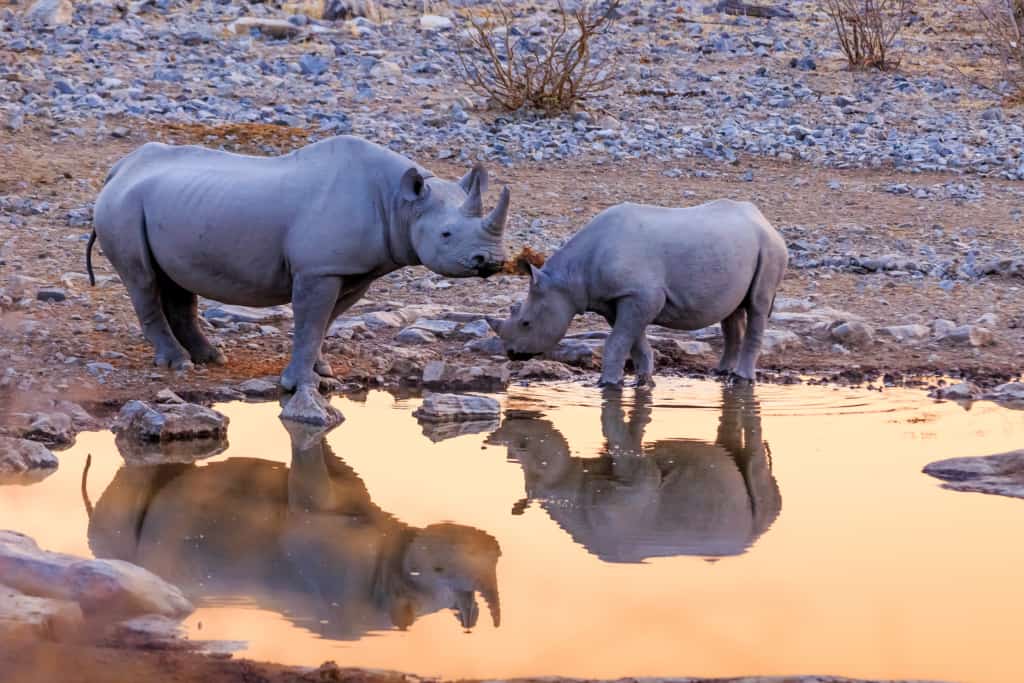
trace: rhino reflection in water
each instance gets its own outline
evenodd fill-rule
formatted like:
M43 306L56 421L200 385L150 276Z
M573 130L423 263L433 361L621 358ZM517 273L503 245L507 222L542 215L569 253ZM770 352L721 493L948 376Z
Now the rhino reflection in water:
M547 419L507 417L488 442L507 446L510 459L518 462L524 470L527 498L514 506L513 513L521 512L535 499L553 520L589 552L608 562L640 562L648 558L680 555L725 556L741 554L773 523L781 509L781 497L761 435L759 409L751 387L728 386L723 389L723 404L716 443L680 439L664 440L643 446L643 433L651 418L651 397L638 390L630 420L626 422L621 395L605 397L601 419L606 446L597 458L573 458L567 440Z
M331 639L356 639L370 631L408 627L420 616L452 607L462 627L473 628L479 616L476 591L485 599L496 628L501 620L495 567L501 550L495 538L475 528L453 524L436 524L423 528L409 527L374 504L361 478L330 450L323 433L288 424L292 440L292 465L252 458L233 458L201 467L178 464L122 468L96 504L89 523L89 542L96 557L112 557L138 563L181 587L189 595L212 603L251 598L258 606L280 612L295 623Z

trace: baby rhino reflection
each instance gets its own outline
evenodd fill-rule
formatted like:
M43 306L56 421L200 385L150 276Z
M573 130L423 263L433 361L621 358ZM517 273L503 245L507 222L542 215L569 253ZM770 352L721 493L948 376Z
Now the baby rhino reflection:
M258 459L234 458L206 466L174 465L122 468L97 503L90 520L89 537L95 556L118 558L138 563L182 587L189 595L214 601L243 597L281 613L299 625L333 639L355 639L370 631L410 626L417 617L451 607L464 628L474 627L480 614L475 594L478 590L489 607L495 627L501 619L495 566L501 551L495 538L475 528L453 524L437 524L422 528L409 527L375 505L360 477L330 450L323 435L291 424L292 465Z
M640 562L648 558L679 555L724 556L742 554L774 521L781 510L781 498L762 439L757 405L751 387L726 387L716 443L679 439L659 441L645 447L642 442L651 411L649 394L638 392L630 420L626 422L620 396L608 397L602 407L602 429L607 445L597 458L573 458L567 440L548 420L509 417L488 441L507 446L510 459L519 462L524 471L527 495L512 511L519 512L536 499L552 519L591 553L608 562Z

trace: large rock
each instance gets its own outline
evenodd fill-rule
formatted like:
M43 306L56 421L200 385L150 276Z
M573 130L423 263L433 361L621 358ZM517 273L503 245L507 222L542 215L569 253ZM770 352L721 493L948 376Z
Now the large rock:
M113 431L123 438L130 438L140 442L165 442L198 439L210 439L221 440L226 438L229 419L221 413L197 404L160 404L153 406L138 400L128 402L121 410L112 427Z
M69 555L41 550L32 538L10 531L0 531L0 582L25 594L77 603L85 615L120 616L127 617L140 615L155 614L176 618L187 616L194 608L179 590L145 569L123 561L98 559L86 560Z
M284 399L284 406L280 415L281 419L315 427L330 428L340 424L344 419L342 413L325 399L314 387L307 385L301 385L291 397Z
M874 332L871 327L860 321L846 321L832 327L830 331L832 339L838 342L848 348L853 348L857 349L869 347L874 343Z
M29 596L8 586L0 584L0 639L11 639L26 637L36 640L59 640L72 637L79 631L83 624L83 613L78 604L70 601Z
M1003 454L980 457L955 458L932 463L926 466L923 471L932 476L944 480L943 487L952 490L993 494L1013 497L1024 498L1024 449Z
M1024 383L1020 382L1013 382L997 386L995 389L985 394L984 399L1013 404L1024 404Z
M522 379L549 380L565 380L570 379L574 376L572 370L564 364L555 361L536 359L532 359L521 364L515 371L515 377Z
M36 413L31 416L28 426L24 434L26 438L40 442L51 447L69 446L75 441L75 432L71 416L58 412L56 413Z
M459 394L439 393L433 393L426 396L422 405L412 414L423 422L437 423L466 421L473 422L496 420L500 415L500 405L498 401L489 397Z
M995 343L994 335L989 329L978 325L962 325L950 331L941 337L939 341L947 343L962 345L968 345L975 348L992 345Z
M770 355L784 352L791 349L799 347L802 343L799 336L792 331L769 329L765 331L762 344L762 352L766 355Z
M203 317L210 321L223 321L233 323L249 323L262 324L293 319L293 313L291 307L287 305L261 308L223 304L217 304L203 311Z
M40 443L23 439L0 436L0 484L25 484L37 482L53 473L58 467L58 460L50 450Z
M510 380L510 369L508 363L466 366L458 366L442 361L430 361L424 368L422 376L422 383L424 387L435 390L456 391L500 391L507 387Z
M70 24L73 17L73 6L71 0L38 0L26 11L25 18L29 23L51 27Z

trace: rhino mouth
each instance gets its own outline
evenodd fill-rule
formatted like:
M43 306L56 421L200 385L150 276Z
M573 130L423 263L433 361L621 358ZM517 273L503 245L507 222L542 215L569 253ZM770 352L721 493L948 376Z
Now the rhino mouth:
M541 354L533 353L517 352L510 350L507 353L509 359L513 361L525 361L530 360L536 357Z
M486 279L502 270L503 266L500 264L485 264L475 268L476 275L484 279Z

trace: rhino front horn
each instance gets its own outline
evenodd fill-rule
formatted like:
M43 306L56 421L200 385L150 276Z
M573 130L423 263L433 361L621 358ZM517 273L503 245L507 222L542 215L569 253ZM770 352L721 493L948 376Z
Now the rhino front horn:
M500 236L503 232L508 216L510 203L510 191L507 185L502 191L497 205L484 220L483 226L486 231L496 236Z

